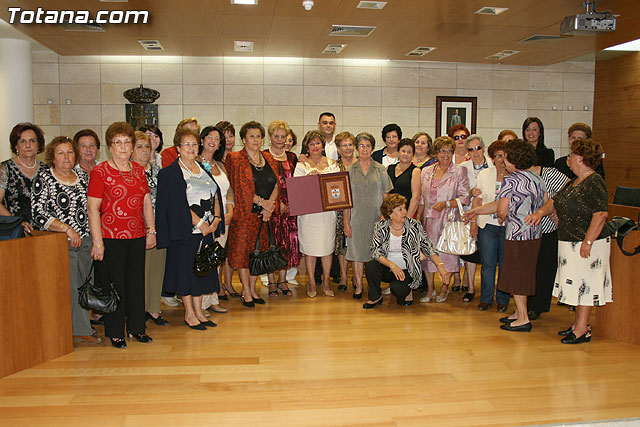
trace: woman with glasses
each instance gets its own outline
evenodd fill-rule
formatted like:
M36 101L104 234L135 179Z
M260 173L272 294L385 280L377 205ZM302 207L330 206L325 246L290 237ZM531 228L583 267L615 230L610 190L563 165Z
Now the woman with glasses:
M156 207L158 227L158 247L167 249L163 288L164 292L181 296L185 310L184 323L191 329L203 331L208 327L218 326L213 322L208 320L202 310L202 296L219 291L219 283L217 270L204 277L196 276L193 271L194 258L200 246L213 244L215 238L225 231L223 214L224 210L220 189L210 172L197 162L200 135L197 131L187 128L180 128L176 131L173 141L178 154L178 159L159 172Z
M421 219L428 238L436 244L446 223L449 212L453 208L454 215L459 218L457 199L464 207L470 203L470 194L469 183L466 169L453 163L453 156L456 145L453 139L447 136L440 136L434 142L434 149L437 154L438 162L422 170L421 175L421 191L422 195L417 217ZM434 282L434 275L438 270L438 266L428 259L422 262L422 266L426 273L428 289L427 295L421 298L420 302L429 302L433 299L440 303L446 301L449 293L449 283L444 283L437 297ZM460 267L459 256L437 252L446 271L450 273L459 272Z
M347 248L346 259L353 262L354 293L352 298L361 299L363 291L363 284L362 280L365 263L371 260L370 244L374 225L380 220L381 214L380 207L384 199L393 188L391 181L383 165L372 160L372 153L375 146L375 138L369 133L363 132L357 135L355 139L359 160L347 168L350 177L352 192L353 208L344 212L344 231L347 238Z
M377 162L382 164L385 168L392 164L398 163L398 144L402 137L402 130L396 123L392 123L384 126L382 130L382 138L386 145L386 147L372 153L371 158Z
M105 270L121 298L116 312L104 315L105 336L110 337L111 343L115 348L124 349L128 346L124 338L125 331L131 337L142 343L149 343L153 341L145 332L144 268L145 262L145 249L150 249L156 246L156 232L153 206L145 172L142 166L130 160L133 150L135 138L134 129L127 122L115 122L108 127L105 134L105 140L112 157L93 168L91 172L87 195L89 225L92 239L91 257L95 260L105 262L96 264L94 277L99 278L106 276Z
M472 189L472 204L475 197L481 193L476 189L476 185L478 176L481 171L488 168L491 163L490 159L485 153L485 146L482 138L478 135L474 134L469 136L465 141L465 147L471 159L464 162L460 165L466 169L469 182L469 188ZM476 270L476 264L481 263L479 250L474 253L469 255L460 256L465 265L465 272L462 281L462 291L465 293L463 297L463 302L467 303L472 302L475 296L475 289L474 282ZM477 239L477 223L473 222L471 226L471 230L473 237Z
M463 124L458 124L453 126L449 129L448 136L454 141L455 147L453 158L453 163L457 165L471 159L465 147L465 140L469 137L470 133L466 126Z

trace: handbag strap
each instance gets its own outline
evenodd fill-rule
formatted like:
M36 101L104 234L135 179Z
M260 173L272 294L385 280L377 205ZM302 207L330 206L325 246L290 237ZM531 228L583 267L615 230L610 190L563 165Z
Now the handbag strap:
M457 203L458 208L461 219L464 214L464 211L461 203L459 199L457 198L455 198L455 199Z
M259 227L255 245L254 252L254 253L258 254L260 252L259 247L260 249L260 239L261 229L264 222L265 221L260 221L260 225ZM270 247L274 247L275 245L270 225L270 221L268 221L267 224L268 237L269 245Z

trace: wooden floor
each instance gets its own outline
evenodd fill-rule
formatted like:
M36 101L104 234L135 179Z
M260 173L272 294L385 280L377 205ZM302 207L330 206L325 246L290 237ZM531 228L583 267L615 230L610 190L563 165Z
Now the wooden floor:
M169 327L148 326L148 333L155 339L152 344L129 343L129 349L120 352L106 343L102 346L77 345L74 353L0 380L0 424L10 426L33 425L62 426L178 426L182 425L313 426L359 425L368 426L505 426L640 417L640 347L595 337L590 344L572 346L560 344L556 331L571 324L573 314L564 307L552 306L552 311L535 322L532 333L515 333L499 330L497 311L477 312L476 304L462 304L460 293L452 295L446 303L415 304L407 308L398 306L388 296L380 308L364 311L349 293L337 293L335 298L320 296L309 300L301 286L293 297L280 297L254 309L243 308L238 299L223 303L231 312L212 316L219 326L204 332L189 330L184 324L182 307L165 310L165 317L172 323ZM260 286L263 297L267 299L266 288Z

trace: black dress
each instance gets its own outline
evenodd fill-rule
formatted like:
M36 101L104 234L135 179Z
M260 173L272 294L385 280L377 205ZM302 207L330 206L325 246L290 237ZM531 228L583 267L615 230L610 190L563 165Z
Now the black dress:
M403 196L407 199L405 204L408 210L410 202L412 196L411 184L413 171L417 167L413 164L409 164L411 165L397 177L395 171L398 164L394 164L387 167L387 172L392 182L393 188L390 192L390 194L399 194Z

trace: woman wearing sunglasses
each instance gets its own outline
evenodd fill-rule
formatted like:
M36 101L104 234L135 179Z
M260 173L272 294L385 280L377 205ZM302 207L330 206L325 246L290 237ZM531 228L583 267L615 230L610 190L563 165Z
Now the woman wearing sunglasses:
M460 164L471 159L467 151L465 144L466 139L469 137L470 133L467 127L463 124L458 124L453 126L449 129L448 136L454 140L455 147L452 162L454 164Z
M490 159L485 152L485 145L482 138L478 135L474 134L465 139L464 146L470 158L459 166L466 168L467 175L471 191L472 201L474 197L481 195L481 191L476 188L477 180L480 171L488 168L492 164ZM463 298L463 302L468 303L474 301L475 293L474 281L476 270L476 264L481 263L479 250L474 253L469 255L460 256L465 266L465 272L462 281L462 291L465 292ZM478 227L475 221L471 225L471 232L474 238L478 238ZM468 210L471 204L464 209Z

